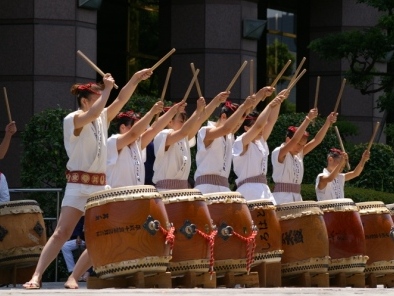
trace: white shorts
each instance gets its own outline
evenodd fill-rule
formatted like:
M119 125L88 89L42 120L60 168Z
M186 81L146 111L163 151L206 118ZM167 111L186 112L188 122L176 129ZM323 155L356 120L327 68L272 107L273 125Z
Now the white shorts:
M105 186L85 185L74 183L67 183L64 196L61 207L67 206L75 208L85 213L85 207L87 200L90 196L90 194L103 190L104 190ZM80 190L83 188L85 190Z

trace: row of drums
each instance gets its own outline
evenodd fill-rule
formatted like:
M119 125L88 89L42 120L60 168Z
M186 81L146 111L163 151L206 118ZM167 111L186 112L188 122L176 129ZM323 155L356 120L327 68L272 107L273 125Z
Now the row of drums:
M173 275L181 275L189 271L200 273L214 271L218 277L227 272L246 273L252 268L262 263L281 263L282 276L290 276L306 272L315 273L368 273L383 274L394 273L394 242L389 234L394 224L388 206L381 202L364 202L355 204L351 199L333 200L319 202L306 201L275 205L269 200L246 201L239 192L225 192L202 194L196 189L163 191L159 192L152 186L132 186L108 190L93 194L87 201L85 216L85 234L87 246L94 268L98 276L103 279L131 274L138 271L149 273L168 271Z
M175 276L181 276L189 271L199 273L215 271L217 276L230 272L242 274L263 263L280 263L282 276L290 276L305 273L372 273L379 275L394 273L394 243L392 236L394 204L388 205L378 201L355 203L350 199L332 200L318 202L306 201L275 205L269 200L246 201L239 192L225 192L202 194L196 189L163 191L159 192L151 185L125 187L102 191L92 194L87 201L85 216L85 239L95 272L102 279L131 275L136 272L151 274L168 271ZM36 263L46 239L42 213L37 203L31 199L0 204L0 267L10 265L27 265Z

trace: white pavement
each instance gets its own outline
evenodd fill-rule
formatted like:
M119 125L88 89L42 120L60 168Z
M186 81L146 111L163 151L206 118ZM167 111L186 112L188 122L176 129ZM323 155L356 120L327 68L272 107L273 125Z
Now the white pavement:
M90 295L108 296L110 294L114 296L125 295L131 296L161 295L197 296L227 296L250 295L323 295L347 296L350 295L366 295L370 296L381 295L394 295L394 288L384 288L379 286L376 288L302 288L291 287L271 288L235 288L231 289L227 288L205 289L204 288L184 289L175 288L165 289L160 288L148 289L116 289L112 288L106 289L86 289L86 283L79 283L80 287L78 290L69 290L63 288L63 282L44 282L42 288L37 290L25 290L21 285L5 287L0 287L0 295L62 295L68 294L85 296Z

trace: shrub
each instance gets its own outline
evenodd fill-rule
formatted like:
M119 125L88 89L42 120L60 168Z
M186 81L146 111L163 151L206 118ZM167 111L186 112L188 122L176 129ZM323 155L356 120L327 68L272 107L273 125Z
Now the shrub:
M373 144L370 151L371 152L370 159L366 164L360 176L354 179L349 181L352 186L377 190L377 191L394 192L394 151L389 145L381 144ZM358 144L348 151L352 171L356 167L360 160L363 153L367 147L367 144Z

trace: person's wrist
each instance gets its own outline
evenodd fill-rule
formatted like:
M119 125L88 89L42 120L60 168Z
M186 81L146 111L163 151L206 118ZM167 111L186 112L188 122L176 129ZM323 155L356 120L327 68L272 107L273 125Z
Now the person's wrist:
M309 116L305 116L305 119L309 121L310 123L311 121L311 120Z

